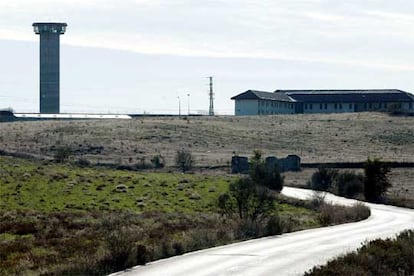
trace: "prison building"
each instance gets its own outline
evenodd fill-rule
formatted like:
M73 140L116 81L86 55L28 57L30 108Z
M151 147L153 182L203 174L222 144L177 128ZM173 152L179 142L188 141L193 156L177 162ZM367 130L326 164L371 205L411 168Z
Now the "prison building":
M414 113L414 95L407 92L395 89L386 89L380 90L375 90L277 90L273 92L268 92L253 90L249 90L233 97L231 99L235 101L235 115L262 115L285 114L324 113L344 113L373 111Z

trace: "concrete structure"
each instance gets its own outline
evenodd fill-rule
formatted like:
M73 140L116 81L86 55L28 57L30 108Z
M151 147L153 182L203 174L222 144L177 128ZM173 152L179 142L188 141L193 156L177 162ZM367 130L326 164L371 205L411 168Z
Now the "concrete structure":
M299 156L295 155L289 155L284 158L278 158L274 156L270 156L265 158L265 163L268 168L272 168L277 167L280 172L293 171L301 171L301 160ZM231 171L233 174L238 173L245 174L249 173L250 165L248 157L238 156L233 156L231 162Z
M60 112L60 56L60 35L65 33L67 24L65 23L33 23L34 31L35 33L40 35L40 113L57 114Z
M285 114L320 113L339 113L352 112L375 111L386 111L410 113L414 113L414 95L400 90L392 89L386 90L277 90L274 92L269 92L250 90L233 97L230 99L235 100L235 115L262 115Z
M238 173L247 173L249 172L249 168L248 157L237 156L233 156L231 162L231 171L233 174Z
M278 159L278 158L274 156L270 156L265 159L265 161L266 165L270 168L277 166L280 172L291 171L300 171L301 169L301 160L299 156L295 155L288 155L287 157Z

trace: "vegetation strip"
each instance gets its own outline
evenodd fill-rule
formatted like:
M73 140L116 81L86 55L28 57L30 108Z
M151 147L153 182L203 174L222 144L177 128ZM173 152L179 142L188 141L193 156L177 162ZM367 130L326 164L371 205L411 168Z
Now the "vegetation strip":
M0 206L0 271L2 275L25 274L58 275L71 274L105 274L150 261L205 248L263 236L311 228L365 218L346 215L341 218L328 216L340 212L336 211L327 212L311 202L290 199L272 192L272 201L267 201L266 215L259 220L244 219L230 213L222 214L218 205L219 196L229 191L229 185L238 181L239 177L229 176L213 176L176 173L142 173L114 170L78 167L68 164L57 164L49 162L37 162L8 157L0 157ZM354 211L343 207L348 214Z
M316 267L304 274L307 276L319 276L342 275L414 275L414 230L407 230L398 235L395 239L375 240L365 244L355 252L347 254L330 261L326 265Z

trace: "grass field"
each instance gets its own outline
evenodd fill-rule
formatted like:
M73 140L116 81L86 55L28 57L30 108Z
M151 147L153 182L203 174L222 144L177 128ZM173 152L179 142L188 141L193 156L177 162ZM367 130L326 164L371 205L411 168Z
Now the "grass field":
M72 150L74 159L82 157L94 162L106 162L122 164L128 164L140 162L144 159L148 161L155 155L159 154L165 157L168 165L174 165L174 156L177 149L186 148L192 151L198 165L210 166L228 164L233 154L250 155L254 149L261 149L265 155L275 155L281 157L291 154L296 154L302 157L302 162L320 162L363 161L369 157L378 157L388 161L401 161L414 162L414 117L394 117L381 113L353 113L348 114L282 115L277 116L225 117L162 117L146 117L130 120L53 121L40 121L5 123L0 124L0 149L16 152L30 153L37 156L52 158L58 147L67 147Z
M266 233L256 233L242 229L249 229L236 219L224 218L217 214L217 196L228 189L229 184L236 176L215 176L198 174L166 173L145 172L141 173L98 168L82 168L67 164L58 164L51 162L30 161L11 157L0 157L0 275L34 275L41 274L100 275L150 261L175 255L190 251L259 236ZM280 218L279 225L281 232L317 227L321 225L318 218L318 212L309 208L304 208L305 204L283 200L274 203L273 213Z
M261 149L265 155L284 156L288 154L298 154L304 162L366 161L367 157L379 157L384 160L414 162L414 117L392 117L386 114L372 113L355 114L293 115L286 116L159 118L154 117L129 120L43 121L0 123L0 150L29 154L44 160L52 160L60 148L71 149L70 161L87 160L93 163L108 163L118 165L144 164L157 154L165 157L167 168L150 172L131 172L95 167L81 168L68 163L58 164L51 161L33 161L0 156L0 275L49 274L103 274L137 264L194 250L255 237L240 230L243 225L233 220L225 220L217 214L217 197L226 190L236 176L229 176L224 172L195 170L196 174L184 174L173 172L174 158L177 150L185 148L191 151L198 166L227 165L234 154L250 156L254 149ZM275 205L274 211L279 216L283 232L321 226L320 214L298 202L281 199ZM390 176L394 186L388 194L397 198L408 197L413 200L414 173L412 169L395 169ZM304 186L311 175L313 170L303 170L302 172L285 174L287 185ZM325 217L343 212L338 209L326 210Z
M80 168L69 165L57 165L52 163L47 165L6 157L0 157L1 189L2 200L0 202L0 210L35 210L48 212L53 211L90 210L88 211L129 210L136 212L141 211L161 211L176 212L191 211L196 212L208 210L212 211L217 196L225 191L232 178L224 176L218 177L188 174L166 173L129 173L124 171L90 168Z

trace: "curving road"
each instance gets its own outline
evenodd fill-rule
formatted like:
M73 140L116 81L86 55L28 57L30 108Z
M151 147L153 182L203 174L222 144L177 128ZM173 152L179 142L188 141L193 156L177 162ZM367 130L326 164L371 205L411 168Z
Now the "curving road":
M301 275L316 265L323 264L333 257L357 249L364 241L380 238L392 237L403 230L414 228L414 210L390 206L371 204L367 204L371 209L371 216L366 220L359 222L302 231L247 241L194 252L149 263L144 266L138 266L131 269L113 274L126 276L137 275L142 276L189 275ZM305 199L311 197L313 192L309 190L286 187L282 190L284 195ZM357 200L345 199L327 193L325 200L340 204L353 205Z

